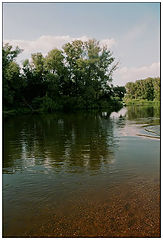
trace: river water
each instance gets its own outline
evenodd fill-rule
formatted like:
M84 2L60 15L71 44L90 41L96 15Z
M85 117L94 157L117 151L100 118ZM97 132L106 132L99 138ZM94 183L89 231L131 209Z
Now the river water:
M3 237L10 237L160 237L160 109L152 107L134 107L122 108L119 112L100 112L56 114L30 115L20 116L4 119L3 164Z

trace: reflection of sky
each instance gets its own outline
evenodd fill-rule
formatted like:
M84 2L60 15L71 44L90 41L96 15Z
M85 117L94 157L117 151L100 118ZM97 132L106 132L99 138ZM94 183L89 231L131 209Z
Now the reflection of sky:
M128 118L128 114L127 116L128 110L127 108L122 108L120 111L111 113L110 118L116 123L116 127L115 131L116 135L121 136L131 136L150 137L158 137L159 139L160 133L160 125L152 125L153 124L152 120L154 120L154 117L150 117L151 125L148 125L147 124L149 120L149 118L139 118L131 121ZM141 121L139 120L141 119Z
M130 125L126 124L123 128L120 128L120 131L119 131L122 136L137 136L137 135L140 131L140 129L138 125Z
M122 108L120 111L116 112L112 112L110 116L110 118L115 118L124 117L125 116L127 112L127 108Z

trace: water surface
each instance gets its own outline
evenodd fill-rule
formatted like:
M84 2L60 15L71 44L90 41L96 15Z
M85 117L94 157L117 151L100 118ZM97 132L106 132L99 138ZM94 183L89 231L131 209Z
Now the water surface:
M102 112L63 114L37 115L18 116L4 120L4 146L3 169L3 236L8 237L102 237L160 237L160 231L160 117L160 112L158 108L148 107L130 107L121 109L118 113Z

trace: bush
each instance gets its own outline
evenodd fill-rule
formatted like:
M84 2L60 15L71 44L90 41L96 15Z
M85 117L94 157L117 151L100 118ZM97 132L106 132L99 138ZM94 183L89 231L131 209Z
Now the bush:
M47 96L46 96L42 98L42 102L40 108L41 111L50 112L54 112L55 110L59 110L63 107L61 106L51 98Z

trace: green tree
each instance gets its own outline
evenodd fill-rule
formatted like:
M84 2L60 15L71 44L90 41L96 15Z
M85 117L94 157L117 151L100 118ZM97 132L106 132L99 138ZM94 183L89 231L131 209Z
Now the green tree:
M80 91L82 87L82 82L80 81L84 80L82 74L83 73L81 67L84 67L83 56L84 58L84 44L83 42L79 40L76 40L71 43L68 43L63 46L63 48L65 56L65 62L67 70L67 80L69 91L69 95L72 96L80 94Z
M154 96L155 100L160 101L160 78L154 78L153 81L154 92Z
M126 88L126 92L127 94L126 98L133 99L135 99L135 83L131 82L128 82L125 87Z
M113 87L113 91L114 97L115 97L119 100L122 100L123 99L126 92L126 88L122 86L115 86L117 87Z
M24 95L23 101L27 104L25 105L31 106L32 103L35 102L35 99L40 98L44 96L46 92L45 78L44 65L44 58L41 53L35 53L37 54L32 54L31 58L32 58L30 63L28 59L24 61L23 66L23 72L22 77L24 80L25 84L24 93L23 91ZM38 107L37 103L36 106L37 107Z
M110 93L110 88L109 84L112 80L112 74L116 68L117 64L112 65L114 59L110 51L105 47L101 48L98 41L94 40L89 40L84 42L77 40L67 44L63 48L66 55L66 64L68 71L68 77L71 91L73 96L78 96L82 97L83 96L86 106L91 105L98 102L99 99L105 96ZM109 94L107 97L109 101Z
M20 75L20 69L19 65L15 62L16 57L20 54L22 50L17 47L14 49L8 44L6 44L2 49L2 66L3 72L2 70L3 85L4 107L6 108L10 108L17 104L20 97L22 83Z
M57 49L52 49L45 58L45 67L47 72L46 73L47 91L48 96L51 97L59 96L64 94L63 88L66 73L64 63L64 58L63 53L62 51Z
M126 87L126 93L127 91L126 98L131 99L142 99L150 101L151 101L155 100L153 99L160 100L160 78L149 78L142 80L138 80L134 83L132 82L128 82L125 87Z
M74 108L95 108L106 107L111 104L113 93L113 89L110 85L112 80L112 73L116 70L117 66L111 52L105 47L101 47L98 41L93 39L84 42L80 40L76 40L63 46L62 50L56 49L52 49L45 57L40 53L35 53L31 55L31 60L25 60L21 71L19 66L14 60L21 51L18 47L13 51L11 46L7 45L3 48L3 66L4 98L5 106L12 108L16 103L21 106L30 108L32 111L39 109L46 110L51 112L57 109ZM116 94L118 94L118 90L116 90ZM115 98L113 102L115 103Z

